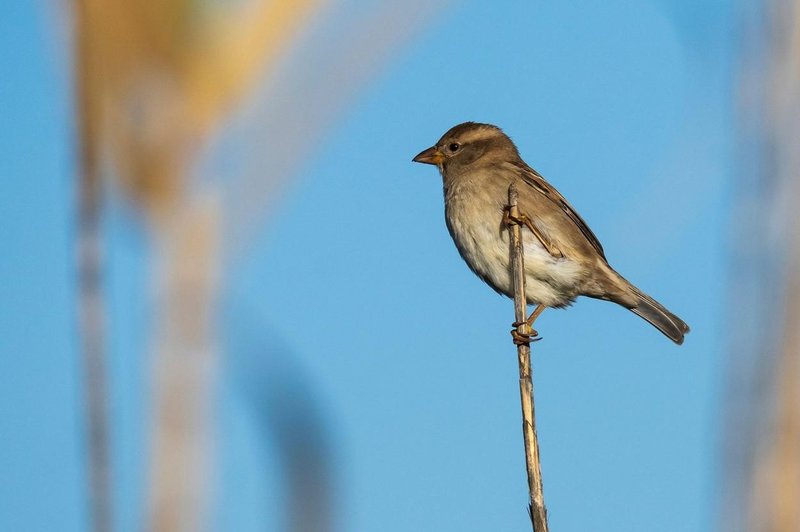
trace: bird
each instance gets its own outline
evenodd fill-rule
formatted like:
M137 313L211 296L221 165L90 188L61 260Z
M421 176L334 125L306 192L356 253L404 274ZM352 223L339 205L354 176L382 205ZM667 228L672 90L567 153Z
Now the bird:
M690 328L685 322L624 278L610 266L601 243L584 220L558 191L522 159L513 141L497 126L484 123L466 122L450 128L435 145L414 156L413 161L437 166L443 181L446 226L460 255L472 271L495 291L510 298L514 297L508 228L509 223L518 223L522 230L526 303L536 307L526 321L529 327L546 308L566 308L581 296L613 302L641 317L678 345L682 344ZM517 186L519 216L512 218L508 208L508 189L513 182ZM531 341L512 329L515 343Z

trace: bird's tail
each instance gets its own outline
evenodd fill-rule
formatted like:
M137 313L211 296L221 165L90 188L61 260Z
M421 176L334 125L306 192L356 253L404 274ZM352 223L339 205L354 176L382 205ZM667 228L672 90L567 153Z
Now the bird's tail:
M685 334L689 332L690 328L686 323L655 300L631 284L630 286L633 294L637 301L637 305L628 307L631 311L644 319L657 328L674 342L679 345L683 343Z

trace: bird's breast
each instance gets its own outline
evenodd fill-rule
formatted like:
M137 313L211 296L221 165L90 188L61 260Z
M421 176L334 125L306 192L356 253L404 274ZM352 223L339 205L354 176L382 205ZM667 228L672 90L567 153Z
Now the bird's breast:
M508 189L501 186L496 187L494 195L484 188L474 188L466 186L445 188L445 214L447 226L459 253L472 271L499 293L513 297L513 283L510 265L510 250L508 230L503 223L503 214L506 202L502 191ZM528 229L522 228L526 281L526 295L529 303L542 303L549 306L563 306L575 298L570 287L576 285L579 272L576 264L566 259L553 257Z

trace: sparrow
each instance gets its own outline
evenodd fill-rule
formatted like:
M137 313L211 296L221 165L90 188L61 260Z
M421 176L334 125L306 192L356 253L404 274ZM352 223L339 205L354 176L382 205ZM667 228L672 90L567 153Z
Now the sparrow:
M524 255L525 295L528 304L536 308L526 322L530 327L545 308L563 308L572 304L579 295L613 302L628 309L648 322L677 344L682 344L689 327L685 322L624 278L608 264L602 245L583 219L557 190L523 160L511 139L497 126L466 121L446 132L435 145L419 153L412 161L437 166L443 179L446 225L460 255L472 271L495 291L510 298L514 298L513 277L510 261L508 223L521 224ZM509 185L514 182L518 190L519 218L510 219L507 207Z

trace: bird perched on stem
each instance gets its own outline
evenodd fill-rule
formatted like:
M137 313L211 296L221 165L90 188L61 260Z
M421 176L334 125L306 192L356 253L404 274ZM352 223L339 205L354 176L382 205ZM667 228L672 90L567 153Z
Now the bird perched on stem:
M581 295L617 303L643 318L676 343L681 345L689 328L686 323L625 279L609 265L600 242L584 221L560 193L537 172L524 162L512 140L495 125L467 122L451 128L434 146L418 154L412 161L436 165L443 177L446 224L460 254L472 271L497 292L513 298L512 270L510 266L508 224L516 223L527 229L523 231L526 303L537 306L527 321L529 327L546 307L564 308ZM508 189L512 182L517 184L520 217L511 218L507 209Z

